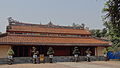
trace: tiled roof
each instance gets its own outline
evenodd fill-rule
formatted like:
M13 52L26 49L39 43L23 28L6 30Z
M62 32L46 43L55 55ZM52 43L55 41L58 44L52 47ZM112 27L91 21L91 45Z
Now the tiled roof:
M23 36L11 35L7 35L9 36L0 37L0 44L12 43L12 44L16 43L25 44L23 43L30 44L28 43L33 44L61 44L65 45L63 44L74 45L72 44L81 45L87 45L85 44L90 45L97 45L95 46L100 45L107 45L108 47L109 43L110 42L107 42L99 40L92 38L70 38L56 37L47 37L33 36Z
M84 29L73 29L61 28L57 28L47 27L33 26L19 25L11 25L11 29L7 30L8 31L20 31L33 32L38 32L51 33L58 33L71 34L91 34L88 30Z

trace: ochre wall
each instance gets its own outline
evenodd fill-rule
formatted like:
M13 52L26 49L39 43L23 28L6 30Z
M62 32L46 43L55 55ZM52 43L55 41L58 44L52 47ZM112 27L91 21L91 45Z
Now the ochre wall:
M7 57L7 53L8 51L11 46L9 45L0 45L0 58L6 58Z
M104 54L103 53L103 49L106 47L96 47L95 51L96 49L96 54L94 55L99 56L103 56Z

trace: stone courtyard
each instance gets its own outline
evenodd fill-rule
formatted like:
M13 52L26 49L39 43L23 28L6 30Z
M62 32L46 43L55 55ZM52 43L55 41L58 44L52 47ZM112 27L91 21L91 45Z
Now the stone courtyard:
M120 68L120 61L107 61L109 62L101 61L95 61L91 62L76 62L78 63L74 62L62 62L54 63L50 64L52 63L38 64L33 64L27 63L29 64L25 63L27 64L16 64L10 65L4 64L0 65L0 68Z

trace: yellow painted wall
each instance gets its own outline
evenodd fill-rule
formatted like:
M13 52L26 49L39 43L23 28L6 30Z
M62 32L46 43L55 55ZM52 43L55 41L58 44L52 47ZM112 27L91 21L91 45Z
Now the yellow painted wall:
M0 58L6 58L7 57L7 53L8 51L11 46L9 45L0 45Z
M96 47L96 54L94 55L99 56L103 56L104 54L103 53L103 49L106 47Z

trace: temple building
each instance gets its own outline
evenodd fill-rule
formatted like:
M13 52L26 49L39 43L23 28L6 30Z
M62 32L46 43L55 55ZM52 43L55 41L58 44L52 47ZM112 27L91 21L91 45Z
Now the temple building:
M86 51L89 47L92 53L91 55L94 56L103 56L103 54L102 52L104 48L110 46L109 42L98 39L92 37L90 32L88 28L87 30L84 25L78 26L61 26L52 24L51 22L45 25L41 24L34 24L22 23L14 20L10 18L8 22L9 22L9 24L6 29L6 33L0 35L0 58L6 58L7 56L7 51L11 48L13 49L15 53L14 57L32 57L31 50L33 46L36 47L40 54L44 54L46 56L48 55L46 54L49 47L53 47L53 48L55 52L54 56L73 56L72 52L75 46L79 47L80 52L80 56L86 56L85 50Z

